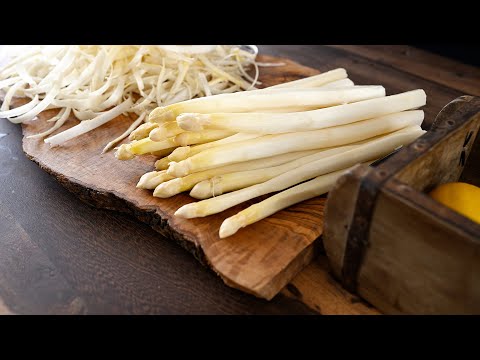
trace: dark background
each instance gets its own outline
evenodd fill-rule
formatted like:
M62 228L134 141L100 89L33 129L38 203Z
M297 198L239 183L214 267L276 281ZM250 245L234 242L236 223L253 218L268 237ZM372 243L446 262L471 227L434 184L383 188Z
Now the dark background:
M449 57L461 62L472 65L476 66L480 66L480 46L474 45L461 45L455 44L455 45L421 44L417 44L413 46L442 55L443 56Z

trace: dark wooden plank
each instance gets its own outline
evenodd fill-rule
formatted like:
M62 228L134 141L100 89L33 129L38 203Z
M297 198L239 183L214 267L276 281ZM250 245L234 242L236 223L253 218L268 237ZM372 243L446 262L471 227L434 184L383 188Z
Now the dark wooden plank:
M332 46L361 56L375 62L384 64L442 85L459 91L469 95L480 95L480 68L466 64L463 64L448 58L413 47L405 45L332 45Z
M89 314L307 314L314 313L303 304L281 295L269 303L228 287L214 274L208 271L188 253L150 228L128 216L105 210L95 209L81 202L36 165L25 157L21 149L21 128L2 119L0 123L0 133L8 135L0 138L0 190L1 208L11 214L22 231L47 255L53 265L69 283L73 290L84 302ZM9 296L4 282L0 282L0 296L8 309L16 313L15 303L22 301L26 304L20 311L28 313L39 311L32 303L28 306L28 296L19 291L19 299ZM43 283L35 292L48 311L53 311L55 302L53 297L58 284ZM20 232L10 232L5 238L17 246L24 241ZM10 284L18 280L18 286L25 291L26 284L18 277L11 277ZM29 267L25 270L30 277L35 277L34 268ZM0 246L0 254L7 255L5 248ZM2 232L5 227L0 225Z
M448 103L459 96L463 95L463 93L453 89L439 85L436 83L391 67L387 65L381 64L343 50L325 46L315 47L304 45L297 45L293 46L261 46L260 50L270 54L278 56L282 55L293 59L304 65L311 66L322 71L326 71L338 67L342 67L346 69L351 79L356 83L364 85L368 84L377 85L382 85L386 88L387 94L394 94L419 88L424 89L427 95L427 104L423 109L425 112L425 119L423 127L427 130L434 120L439 111Z
M0 242L0 297L5 304L0 304L0 312L13 312L19 314L85 314L86 308L84 301L75 292L44 253L31 239L16 221L13 215L9 213L4 205L0 201L0 227L1 231Z

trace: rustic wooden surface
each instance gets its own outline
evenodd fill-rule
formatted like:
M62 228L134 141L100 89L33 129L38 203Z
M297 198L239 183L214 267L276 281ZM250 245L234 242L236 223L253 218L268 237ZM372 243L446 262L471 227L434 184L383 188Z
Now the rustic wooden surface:
M21 137L19 127L0 121L0 132L9 134L0 139L0 207L3 211L0 220L0 229L10 227L9 236L0 238L13 244L1 248L2 275L0 279L0 297L3 301L2 310L15 313L50 312L89 313L230 313L237 314L260 313L377 313L374 309L347 293L329 276L324 257L309 266L286 286L284 290L269 303L227 287L213 273L206 271L186 253L170 242L164 241L151 229L128 216L107 211L94 209L82 203L24 157L19 142ZM444 105L463 92L430 79L426 76L406 72L394 64L383 64L341 48L317 46L260 46L260 52L289 58L322 71L341 66L347 69L352 79L359 83L383 84L389 93L398 92L421 87L427 92L429 102L426 108L426 126ZM2 265L15 256L24 257L25 264L35 265L18 267ZM451 76L464 65L455 63L455 68L441 70ZM52 283L45 274L60 279ZM395 46L382 50L395 52ZM23 245L29 251L21 251Z

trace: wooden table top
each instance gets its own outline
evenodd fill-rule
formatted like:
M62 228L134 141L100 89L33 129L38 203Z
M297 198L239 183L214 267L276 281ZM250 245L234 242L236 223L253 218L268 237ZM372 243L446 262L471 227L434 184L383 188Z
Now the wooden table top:
M212 272L203 267L188 253L147 226L126 215L93 208L83 203L27 158L21 150L21 127L2 120L0 124L0 314L16 313L93 314L325 314L345 313L346 308L330 299L327 306L315 306L294 292L306 278L301 275L292 282L298 286L291 286L268 302L228 287ZM400 87L423 88L428 96L428 104L425 109L427 128L441 108L456 97L465 94L480 96L480 69L407 46L259 46L261 53L290 58L304 65L324 70L340 67L346 68L352 80L361 84L383 84L389 94L399 92ZM468 175L473 182L479 183L480 175L479 171Z

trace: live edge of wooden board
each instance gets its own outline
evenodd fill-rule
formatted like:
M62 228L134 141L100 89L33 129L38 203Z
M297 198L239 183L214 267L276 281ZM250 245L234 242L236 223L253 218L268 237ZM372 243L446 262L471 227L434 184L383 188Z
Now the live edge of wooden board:
M136 189L135 185L142 173L153 170L154 157L143 157L128 161L117 161L112 151L102 155L101 150L108 141L122 133L131 121L123 116L96 130L56 148L50 148L40 139L28 139L27 136L46 129L45 121L34 121L23 125L23 148L26 155L82 200L96 207L125 212L131 214L160 233L174 240L188 250L203 264L214 270L228 285L262 298L271 299L315 257L323 227L324 196L300 203L240 231L234 236L219 240L218 229L223 220L263 198L240 205L219 214L200 219L186 220L177 218L172 214L181 206L194 200L185 193L168 199L153 198L150 191ZM264 87L316 74L317 70L300 65L292 61L268 56L259 56L260 61L285 63L283 66L262 68L260 79ZM70 119L62 130L77 123L76 119ZM45 119L54 115L53 110L40 115ZM288 291L296 292L292 284ZM365 307L364 313L374 312ZM322 266L324 272L327 267L325 261ZM333 293L343 291L336 289Z

